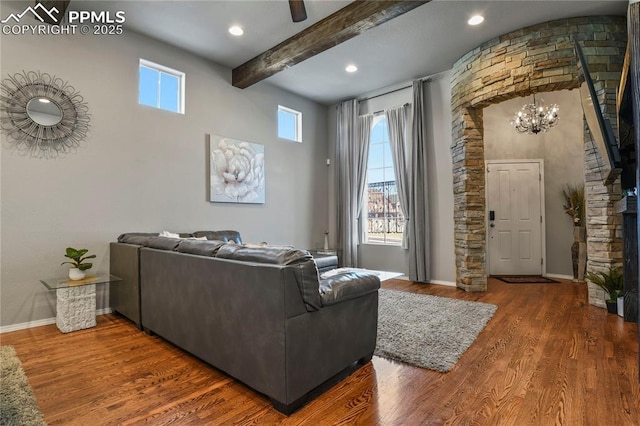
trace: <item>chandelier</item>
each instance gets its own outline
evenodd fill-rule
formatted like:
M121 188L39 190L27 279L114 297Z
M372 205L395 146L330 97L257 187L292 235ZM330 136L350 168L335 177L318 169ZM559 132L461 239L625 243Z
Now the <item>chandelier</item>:
M548 107L544 105L544 102L541 98L539 102L536 102L535 94L533 94L533 103L524 105L514 117L511 123L515 128L518 133L537 134L543 131L545 132L556 125L558 121L558 112L559 108L556 103Z

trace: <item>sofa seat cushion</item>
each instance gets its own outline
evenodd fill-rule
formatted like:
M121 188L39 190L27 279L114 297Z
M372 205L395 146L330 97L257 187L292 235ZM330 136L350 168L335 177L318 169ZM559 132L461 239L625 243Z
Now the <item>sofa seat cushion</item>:
M319 288L322 304L323 306L332 305L347 300L355 298L371 293L376 292L380 287L380 280L378 276L373 273L362 271L354 271L356 270L337 273L320 280L319 284Z
M176 251L190 254L206 256L211 257L215 257L218 251L221 247L227 243L223 241L207 240L202 240L186 239L180 241L179 245L177 246Z
M205 237L209 240L221 241L225 242L232 241L240 245L242 244L242 240L239 232L234 230L223 230L219 231L197 231L191 234L195 237Z

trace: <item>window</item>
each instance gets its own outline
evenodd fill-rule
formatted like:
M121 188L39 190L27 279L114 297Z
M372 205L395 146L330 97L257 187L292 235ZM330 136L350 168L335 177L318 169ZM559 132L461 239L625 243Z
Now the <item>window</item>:
M386 118L382 115L375 118L372 125L367 172L367 184L365 195L367 217L365 230L364 243L399 245L402 243L402 237L404 226L404 217L401 210L396 186L394 170Z
M302 142L302 113L298 111L279 105L278 108L278 137L298 142Z
M139 70L139 104L184 114L184 89L185 73L142 59L140 59Z

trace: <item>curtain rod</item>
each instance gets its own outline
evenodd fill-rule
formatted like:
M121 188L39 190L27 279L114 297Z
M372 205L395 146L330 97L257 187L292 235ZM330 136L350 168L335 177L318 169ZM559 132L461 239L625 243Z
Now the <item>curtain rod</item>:
M374 115L377 115L385 112L385 110L378 110L380 111L376 111L372 113L369 114L376 116ZM407 106L411 104L410 103L407 103L403 104L403 106ZM411 87L410 85L409 87ZM400 90L399 88L398 90Z
M382 93L369 97L361 98L363 99L358 99L358 102L360 102L373 99L393 93L398 91L407 89L412 87L412 83L414 80L412 80L411 84L395 89ZM430 82L432 77L437 74L432 75L416 79L416 80L427 81L425 82Z

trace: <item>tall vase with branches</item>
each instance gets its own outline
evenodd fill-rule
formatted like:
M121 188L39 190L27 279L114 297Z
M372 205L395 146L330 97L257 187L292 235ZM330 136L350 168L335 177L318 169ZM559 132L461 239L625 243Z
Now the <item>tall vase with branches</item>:
M574 242L571 249L572 255L574 281L578 281L583 282L586 268L586 244L585 209L585 194L584 185L580 184L569 184L562 187L563 206L565 213L571 217L573 222Z

